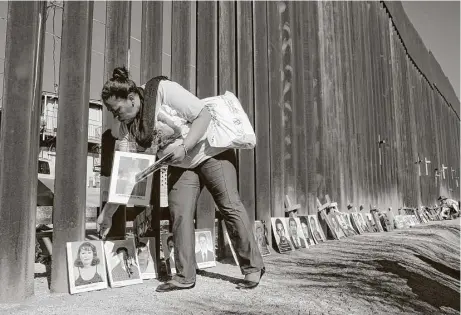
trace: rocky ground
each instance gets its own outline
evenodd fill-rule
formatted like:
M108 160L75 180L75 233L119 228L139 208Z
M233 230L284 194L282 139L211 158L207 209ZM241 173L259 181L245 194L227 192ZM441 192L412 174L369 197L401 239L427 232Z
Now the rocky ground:
M195 289L159 294L154 291L159 281L150 280L138 285L74 295L49 293L45 271L42 265L36 265L35 296L23 304L0 305L0 314L112 314L315 314L460 314L460 220L452 221L434 222L409 229L367 234L336 241L331 241L289 254L279 254L273 251L272 255L265 257L267 272L258 288L251 291L237 290L235 284L241 278L238 267L234 265L219 263L217 267L200 272Z

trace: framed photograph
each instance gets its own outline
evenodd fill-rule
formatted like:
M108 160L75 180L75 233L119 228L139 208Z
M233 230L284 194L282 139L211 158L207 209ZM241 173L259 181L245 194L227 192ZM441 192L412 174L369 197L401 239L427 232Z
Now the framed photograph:
M357 232L360 234L366 233L365 232L357 215L359 214L357 213L351 213L350 216L351 224L356 231Z
M402 215L395 215L394 218L394 227L397 229L401 229L405 228L405 224L404 219Z
M318 243L326 241L326 237L325 236L323 233L323 231L320 227L317 215L308 215L309 228L313 237L317 244Z
M348 237L352 236L357 235L357 233L353 228L350 222L350 221L349 217L347 213L339 212L337 212L337 217L341 227L346 236Z
M137 256L137 250L133 239L128 240L106 241L104 243L104 247L107 264L110 287L119 287L142 283L141 273L139 268L139 264Z
M379 213L379 215L380 220L381 224L381 225L385 231L389 232L389 231L393 230L393 226L391 225L389 217L387 213L383 212Z
M164 258L166 266L167 272L170 276L171 275L176 273L175 265L174 246L173 234L171 233L163 233L162 235L161 233L162 249Z
M288 237L285 217L273 217L272 219L271 217L272 227L273 231L276 231L273 234L275 238L276 244L278 248L280 253L283 253L288 252L293 250L293 247Z
M346 235L342 229L342 228L337 216L337 211L331 210L327 216L329 219L327 222L331 231L332 231L333 236L338 240L346 237Z
M308 246L312 246L316 244L317 242L315 241L310 228L309 227L309 220L308 216L298 216L302 232L303 232L304 237L306 240L308 244Z
M361 226L361 227L365 233L369 233L373 232L373 231L369 225L367 224L366 219L366 215L365 215L361 213L356 213L356 215L358 219L359 223Z
M237 266L239 266L239 262L233 245L227 230L227 228L223 219L222 222L222 226L224 237L224 244L226 248L228 246L232 254L234 261Z
M195 231L195 249L196 261L198 269L202 269L216 266L214 247L211 229L200 229Z
M254 228L254 233L257 244L261 254L263 257L271 254L270 251L267 239L267 231L266 227L264 223L260 221L255 221Z
M149 166L155 163L155 155L142 154L130 152L115 151L111 176L108 200L108 202L112 203L128 205L148 206L150 202L152 182L152 175L137 183L135 178L137 174Z
M383 232L384 230L381 224L380 218L379 216L379 212L377 211L373 211L371 214L374 220L376 228L377 228L378 232Z
M366 223L369 228L372 232L378 232L378 228L376 226L375 221L371 213L367 213L365 214L366 218Z
M301 227L301 224L299 218L296 218L290 217L288 218L284 218L286 219L286 223L288 227L288 232L290 239L291 244L293 245L294 249L297 249L308 248L308 244Z
M155 237L143 237L137 239L136 247L138 260L142 279L150 279L157 278L156 267L156 258Z
M101 241L81 241L77 242L66 242L69 283L70 294L85 292L104 289L108 288L106 266L104 253L103 242Z

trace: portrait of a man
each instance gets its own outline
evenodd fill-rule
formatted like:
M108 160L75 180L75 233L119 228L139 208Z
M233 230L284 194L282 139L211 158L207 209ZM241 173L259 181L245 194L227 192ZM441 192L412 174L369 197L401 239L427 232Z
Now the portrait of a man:
M215 258L214 249L212 238L211 230L197 230L196 233L196 240L195 249L196 261L198 268L206 268L216 266Z
M315 241L309 229L308 217L306 216L300 216L299 218L302 232L309 246L315 245L316 242Z
M174 243L173 234L171 233L167 233L169 234L163 234L162 237L162 247L166 265L168 274L175 274L176 272L175 264Z
M337 238L335 239L340 239L346 236L342 229L335 212L330 212L329 216L331 224L331 226L330 227L333 232L333 235Z
M266 235L266 230L264 224L260 221L256 221L255 224L255 238L257 242L259 250L260 250L262 256L266 256L270 254L269 246L268 245Z
M280 253L282 253L293 250L292 246L289 240L286 236L286 232L284 224L282 220L286 218L271 218L271 219L273 226L273 230L275 230L275 237L277 245L279 249Z
M156 278L155 257L155 238L151 237L149 238L139 238L138 242L136 247L139 265L140 270L142 279L147 279Z
M312 234L316 242L319 243L325 241L325 240L322 235L319 231L318 223L314 214L309 216L309 221L310 225L309 226L312 232Z
M295 219L296 218L291 217L289 219L288 217L288 222L289 230L290 240L293 245L295 249L306 248L307 248L306 241L304 237L304 235L299 235L298 232L298 224Z
M104 245L109 274L109 282L112 287L117 287L139 283L142 283L141 273L140 271L136 248L133 239L129 240L111 241L106 241Z

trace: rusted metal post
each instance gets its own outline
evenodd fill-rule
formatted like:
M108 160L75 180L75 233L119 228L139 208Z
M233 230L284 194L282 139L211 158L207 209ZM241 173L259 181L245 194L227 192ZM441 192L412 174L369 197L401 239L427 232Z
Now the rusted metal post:
M8 5L8 18L6 34L5 74L1 129L0 134L0 209L0 249L2 253L0 260L0 302L13 302L22 301L34 294L35 213L36 209L36 199L39 122L41 94L41 83L43 59L43 41L45 29L45 2L29 2L11 1Z
M86 179L88 144L88 126L92 36L93 14L93 1L64 2L60 67L59 100L56 157L56 168L55 191L53 222L53 244L51 280L51 292L68 292L68 284L66 250L66 242L84 240L85 234L86 186Z
M131 8L131 1L108 1L106 5L106 31L105 54L104 81L107 81L112 75L113 69L120 66L124 66L128 67L128 54L130 46ZM118 130L112 130L118 128L116 123L111 113L103 106L103 116L102 127L103 133L101 141L101 178L106 177L106 180L101 180L101 210L108 198L109 183L108 179L112 165L115 141L113 135L118 134ZM110 239L122 239L125 237L126 221L126 207L120 206L112 218L112 227L107 237Z
M143 1L142 6L141 39L141 82L138 84L143 84L153 77L162 74L163 15L163 2L151 1ZM159 272L160 260L160 175L160 171L153 174L153 184L151 200L152 210L151 232L147 236L151 236L155 237L156 260L157 272Z

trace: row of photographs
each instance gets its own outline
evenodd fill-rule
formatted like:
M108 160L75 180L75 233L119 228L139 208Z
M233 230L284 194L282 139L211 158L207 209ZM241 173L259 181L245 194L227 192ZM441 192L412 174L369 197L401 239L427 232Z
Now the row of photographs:
M331 238L339 240L343 238L366 233L392 231L394 228L399 229L408 228L423 223L427 223L433 219L425 213L416 211L410 215L399 215L393 216L390 214L373 210L369 213L349 213L341 212L336 208L332 208L329 212L323 211L319 213L320 217L324 221ZM275 242L280 253L283 253L305 248L325 241L326 237L322 228L316 215L307 215L309 216L288 217L275 217L271 218L272 228Z
M141 238L133 239L110 241L89 241L67 242L67 254L69 285L70 294L106 289L109 285L113 288L142 283L143 280L157 278L155 241L154 237ZM210 229L202 229L195 232L196 261L198 269L208 268L216 265L214 251L212 235ZM162 234L163 254L167 265L172 267L173 272L175 271L174 254L174 242L171 234Z
M272 228L276 243L280 253L292 251L297 249L306 248L325 241L326 239L322 229L321 229L316 215L307 215L309 216L288 217L290 218L282 217L275 217L271 218Z

